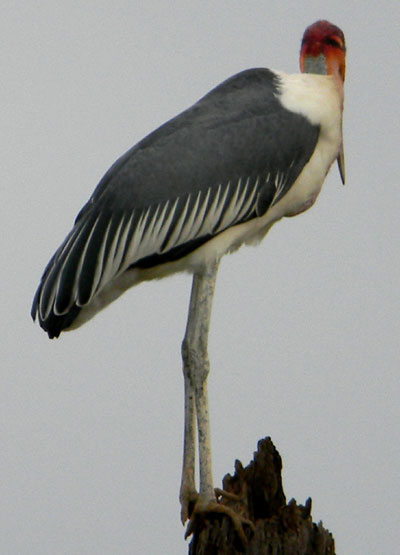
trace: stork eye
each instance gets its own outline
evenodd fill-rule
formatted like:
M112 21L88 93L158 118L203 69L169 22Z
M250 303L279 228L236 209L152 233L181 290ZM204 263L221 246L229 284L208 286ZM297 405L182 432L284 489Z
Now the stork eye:
M328 45L338 48L342 48L342 45L338 39L330 37L327 37L324 42Z

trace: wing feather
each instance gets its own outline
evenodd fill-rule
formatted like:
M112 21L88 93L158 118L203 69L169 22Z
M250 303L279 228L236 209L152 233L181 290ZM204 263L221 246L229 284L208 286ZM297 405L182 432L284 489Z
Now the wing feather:
M147 221L149 217L150 211L150 207L143 211L140 215L138 221L134 226L135 220L132 220L126 241L125 246L123 257L121 264L121 269L123 270L130 266L132 260L134 260L136 253L140 252L141 245L141 241L145 230Z
M189 213L187 215L180 231L179 237L176 244L182 244L191 240L195 235L195 230L197 226L195 224L197 217L197 213L199 208L201 193L201 191L199 191L193 204L190 209Z
M82 251L92 228L92 218L89 218L74 230L72 232L60 249L60 254L56 254L51 264L47 268L44 275L45 278L41 292L39 307L40 318L44 320L48 317L51 311L54 310L56 301L58 305L58 311L61 315L70 305L70 285L73 280L76 266L79 260ZM70 261L69 265L66 263Z
M259 177L257 177L249 195L247 196L248 191L249 187L250 179L249 177L247 180L240 199L240 204L241 208L238 214L237 213L236 221L240 221L245 220L248 213L254 209L254 204L258 187L259 181Z
M115 229L115 233L109 233L112 239L109 246L107 253L105 253L105 261L103 266L103 270L101 278L99 282L97 290L101 290L105 284L113 278L117 273L119 267L120 261L118 254L118 245L120 237L121 231L123 227L125 219L125 215L122 215ZM79 270L76 272L79 273Z
M239 178L238 182L231 195L227 203L227 207L224 207L223 216L221 221L216 231L217 232L225 229L231 225L235 221L239 207L237 201L238 201L239 193L241 186L242 178Z
M99 230L91 239L90 243L82 261L82 265L79 271L77 271L78 284L77 305L83 306L89 303L98 289L98 285L102 276L106 262L105 258L106 248L112 224L112 217L105 226L105 231ZM85 276L84 267L91 268L91 273Z
M179 215L178 218L173 227L173 230L165 246L164 250L169 250L175 246L179 243L179 239L181 235L187 213L188 211L189 205L191 198L190 193L187 198L182 211ZM178 200L179 203L179 199Z

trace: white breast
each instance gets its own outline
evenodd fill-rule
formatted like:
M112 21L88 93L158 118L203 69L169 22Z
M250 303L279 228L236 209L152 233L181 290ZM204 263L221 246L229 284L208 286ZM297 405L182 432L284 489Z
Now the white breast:
M279 100L285 108L304 116L312 123L320 126L320 135L313 154L291 189L278 205L282 212L282 216L293 216L307 209L313 204L319 193L326 175L339 153L342 142L342 93L339 89L333 76L310 74L296 74L290 75L278 72L280 76L282 85Z

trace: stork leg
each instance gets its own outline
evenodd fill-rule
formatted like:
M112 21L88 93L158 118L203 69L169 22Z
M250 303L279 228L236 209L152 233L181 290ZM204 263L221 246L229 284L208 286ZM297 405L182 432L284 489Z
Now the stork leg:
M209 371L209 363L207 349L208 335L213 295L218 267L218 261L194 274L185 336L182 343L182 353L185 390L185 415L183 468L180 495L182 523L186 521L189 517L195 505L200 503L205 505L216 500L213 485L211 461L210 435L207 390L207 378ZM200 469L200 491L198 495L195 486L194 466L195 462L195 412L197 417Z
M184 438L183 461L182 475L180 493L179 497L181 505L181 519L183 525L189 517L192 511L197 498L197 493L195 485L195 402L195 395L187 369L184 364L185 411L184 416Z
M254 524L227 506L218 502L216 495L232 498L232 494L219 490L214 490L212 474L209 418L208 409L207 380L209 370L207 347L212 303L218 266L218 261L194 275L193 280L186 332L182 344L182 351L185 392L185 409L184 448L182 478L180 491L181 517L183 523L189 518L191 519L186 531L185 537L190 536L195 527L195 516L201 513L214 513L225 514L230 518L239 537L244 545L248 542L244 530L244 524L254 530ZM197 419L200 471L200 492L196 492L194 471L195 459L195 414Z

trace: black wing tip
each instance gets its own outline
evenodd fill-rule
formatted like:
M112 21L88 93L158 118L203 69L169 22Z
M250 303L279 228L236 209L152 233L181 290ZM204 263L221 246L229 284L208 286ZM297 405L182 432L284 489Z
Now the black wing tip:
M30 314L33 321L35 322L36 320L36 316L38 312L38 305L40 294L41 288L41 284L36 291L32 302Z
M73 322L80 311L80 307L75 305L64 315L56 315L53 311L44 319L41 318L38 307L40 295L40 286L35 295L32 306L30 314L34 323L37 319L41 328L47 333L50 339L58 338L63 330L69 327Z
M63 316L58 316L51 314L46 320L42 320L40 317L38 318L40 327L47 333L49 339L53 339L58 338L64 329L68 328L74 318L69 317L69 315Z
M56 338L58 338L63 328L60 326L56 328L53 328L49 326L49 321L47 320L42 320L38 314L38 319L40 327L47 333L49 338L51 339ZM38 307L34 306L31 311L31 317L34 323L36 322L36 318L38 313L37 308Z

